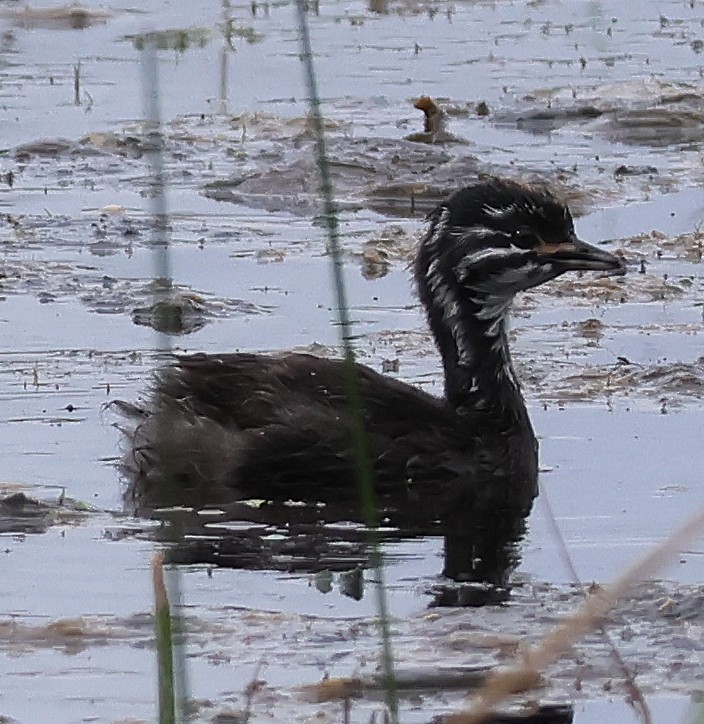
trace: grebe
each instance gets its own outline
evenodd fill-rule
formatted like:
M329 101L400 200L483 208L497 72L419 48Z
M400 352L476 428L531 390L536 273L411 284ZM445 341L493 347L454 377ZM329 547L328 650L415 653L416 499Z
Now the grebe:
M616 256L577 239L569 209L547 190L492 178L458 190L432 212L415 261L415 280L444 368L444 397L437 397L357 363L357 370L378 500L382 506L390 504L450 518L455 510L504 510L527 516L537 491L537 443L510 357L507 327L509 308L515 295L569 271L623 272L623 262ZM142 510L165 504L214 505L245 499L356 502L359 496L355 462L351 449L351 420L346 398L344 361L297 354L200 354L174 357L173 362L159 371L146 406L119 405L128 419L129 450L122 461L135 509Z

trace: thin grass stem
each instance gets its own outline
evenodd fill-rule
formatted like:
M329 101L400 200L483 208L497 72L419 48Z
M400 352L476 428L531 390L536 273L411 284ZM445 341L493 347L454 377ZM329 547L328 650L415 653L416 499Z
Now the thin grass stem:
M371 557L376 579L377 604L382 647L382 666L386 687L386 702L393 723L398 721L398 701L395 681L388 608L384 578L384 564L378 529L379 523L374 484L374 478L364 420L364 411L352 342L352 327L344 277L344 264L340 238L337 208L334 199L330 168L325 142L323 118L313 57L307 14L308 5L307 0L296 0L302 59L310 106L309 117L315 137L315 153L320 175L320 191L323 203L323 217L327 239L327 250L331 260L332 276L345 368L345 385L352 421L352 443L357 467L364 518L370 532Z
M644 694L637 684L634 673L627 664L619 649L604 625L599 625L597 629L602 640L609 649L611 657L618 667L629 691L628 701L644 724L652 724L652 716ZM553 536L557 542L560 555L572 578L573 582L586 598L588 594L569 552L567 544L555 516L546 491L542 489L540 499L546 512L549 525Z
M171 267L170 226L166 193L166 176L164 158L164 137L162 127L158 77L157 50L154 40L145 43L142 55L142 82L148 144L147 157L150 165L152 234L151 245L154 261L154 303L156 309L163 309L166 316L170 313L168 303L173 287ZM169 592L176 608L172 611L166 598L168 610L168 649L165 642L163 651L158 645L159 667L159 694L160 722L182 721L188 697L187 675L185 665L185 631L178 611L181 601L180 573L177 567L171 566L166 569ZM169 500L176 484L168 464L160 480L162 500ZM162 355L170 353L172 349L171 340L165 332L157 331L157 350ZM170 419L160 417L156 438L167 441L171 433ZM159 617L159 598L157 598L156 634L158 644L161 636L166 636L166 622ZM181 526L174 520L167 529L172 542L177 543L182 537ZM166 595L163 566L159 563L160 589L154 588ZM162 683L162 677L169 677L171 690L170 699L167 690L167 682ZM162 658L168 656L168 663Z
M610 585L587 597L573 614L562 620L538 645L525 647L519 651L515 665L511 668L496 672L488 678L486 685L474 695L472 709L442 717L443 724L480 724L490 717L495 707L513 694L535 687L539 682L539 673L556 661L587 633L599 628L606 613L636 585L653 574L664 565L686 544L704 531L704 510L702 510L623 572Z

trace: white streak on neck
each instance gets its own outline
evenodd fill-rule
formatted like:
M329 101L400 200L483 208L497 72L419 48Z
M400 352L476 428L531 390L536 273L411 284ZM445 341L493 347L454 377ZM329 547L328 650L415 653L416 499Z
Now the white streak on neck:
M440 260L436 257L428 265L426 272L426 282L431 293L433 307L441 310L443 323L453 337L457 356L457 363L466 365L470 364L472 353L471 346L464 333L462 322L462 306L451 286L440 269ZM427 239L426 244L433 252L438 253L441 239L451 233L449 209L444 208Z

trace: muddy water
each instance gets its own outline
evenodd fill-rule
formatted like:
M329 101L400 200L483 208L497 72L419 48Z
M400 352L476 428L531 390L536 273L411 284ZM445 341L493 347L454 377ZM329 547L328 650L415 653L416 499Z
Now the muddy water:
M440 393L438 362L405 270L425 207L482 171L551 182L579 214L579 235L621 249L632 271L624 280L564 279L518 300L514 321L516 358L541 446L543 495L532 514L511 605L473 611L425 610L444 564L441 537L392 540L386 547L399 665L406 670L504 662L511 647L486 645L486 632L532 641L578 601L549 525L545 502L549 500L581 578L604 583L701 504L700 402L704 389L701 154L703 6L698 3L500 3L389 3L374 13L361 3L323 3L311 21L348 262L349 293L363 361ZM323 235L311 221L317 202L293 7L281 4L171 2L77 10L0 3L0 211L0 296L3 493L24 492L46 502L47 508L4 516L0 621L1 714L23 722L146 719L153 715L149 574L152 523L124 517L116 462L119 436L102 405L115 397L135 399L149 378L158 344L149 313L153 266L138 51L145 28L158 33L174 274L189 322L172 343L183 350L272 350L294 348L336 352ZM254 701L254 721L341 720L340 705L305 703L293 687L324 676L373 675L377 648L369 573L361 601L348 572L289 573L273 558L268 571L194 565L183 569L183 597L190 630L189 673L200 720L245 707L244 686L256 676L265 682ZM662 574L666 582L647 585L610 622L660 722L680 714L690 692L700 689L702 548L696 541ZM547 699L576 700L575 721L630 721L618 676L596 637L548 675ZM441 147L403 140L423 123L411 101L423 92L440 100L461 143ZM428 691L403 700L404 721L422 721L461 705L461 693ZM351 708L353 721L367 721L378 706L371 695ZM347 534L346 561L367 560Z

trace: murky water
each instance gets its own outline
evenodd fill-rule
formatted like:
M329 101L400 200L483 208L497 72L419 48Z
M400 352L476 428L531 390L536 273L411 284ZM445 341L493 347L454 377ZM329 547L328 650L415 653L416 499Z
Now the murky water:
M364 362L441 393L440 370L405 268L425 209L446 192L484 172L546 180L571 199L581 237L622 250L632 272L623 280L563 279L519 299L514 318L515 354L541 447L543 497L534 506L511 604L475 610L426 609L444 563L441 536L394 540L385 546L399 667L457 669L509 660L500 648L480 644L480 633L534 640L578 601L548 521L548 499L582 580L604 583L701 505L700 401L704 392L701 152L703 6L698 2L388 2L373 11L361 3L326 2L310 17L348 263L349 294ZM123 516L121 482L115 468L120 437L103 405L116 397L133 400L145 389L158 345L148 311L153 270L139 57L140 33L159 30L159 64L173 243L173 276L189 308L190 332L173 339L178 348L205 351L306 349L333 354L337 345L322 233L311 220L318 207L293 5L151 1L76 12L0 3L0 297L3 494L21 490L50 503L64 495L93 507L36 513L28 535L12 529L3 534L0 598L0 714L23 722L149 719L155 711L150 621L150 523ZM378 658L370 573L360 601L346 572L292 573L272 559L269 571L198 565L183 568L183 601L191 630L188 669L200 720L245 707L245 687L256 676L265 682L253 703L254 721L342 721L340 704L306 704L293 687L328 676L373 675ZM656 722L679 717L691 692L700 690L702 543L696 542L612 619L615 633L652 704ZM547 699L576 700L575 722L632 721L617 673L596 637L548 674ZM461 143L441 146L403 140L423 125L412 101L423 93L440 100ZM403 721L423 721L461 705L462 692L423 692L403 700ZM371 695L352 705L352 721L368 721L377 704ZM366 561L348 533L344 555Z

